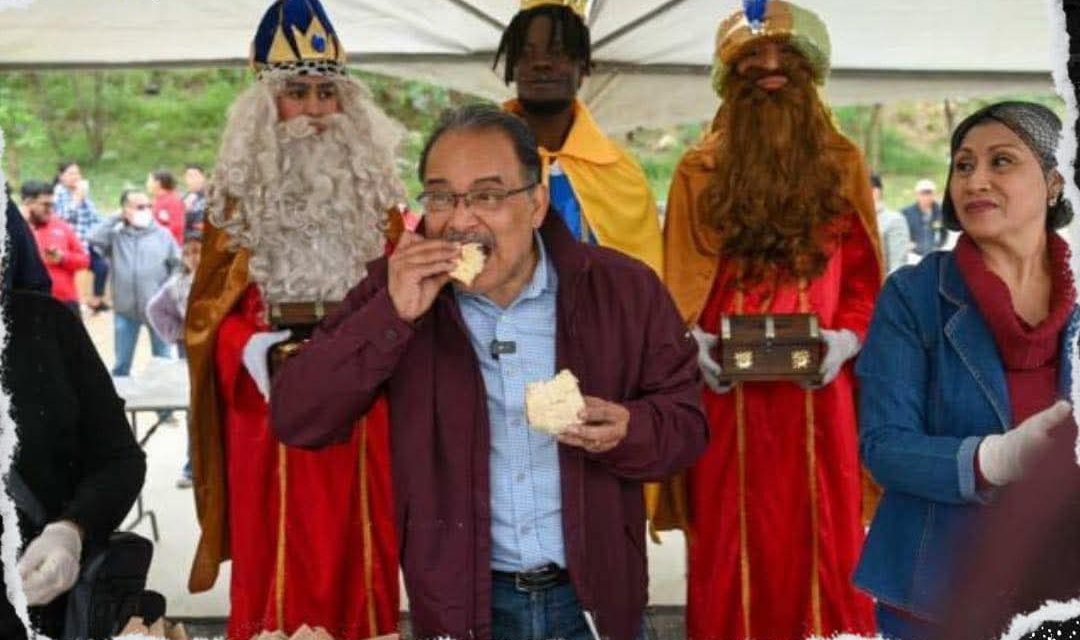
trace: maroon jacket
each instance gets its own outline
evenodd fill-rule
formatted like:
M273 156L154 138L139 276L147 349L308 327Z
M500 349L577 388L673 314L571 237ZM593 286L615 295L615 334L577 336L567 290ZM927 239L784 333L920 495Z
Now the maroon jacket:
M367 278L350 292L341 310L323 323L310 343L278 372L271 392L271 421L279 437L288 444L312 448L346 440L354 422L384 390L390 402L392 467L401 558L416 637L443 636L489 640L491 632L489 428L483 379L452 291L446 287L427 314L410 324L397 317L388 293L386 260L370 263ZM592 612L602 635L613 640L631 640L639 631L647 598L647 574L641 481L658 479L690 466L707 446L707 425L702 408L696 348L664 286L648 267L614 251L577 243L555 215L549 215L540 232L557 271L556 369L569 368L581 381L582 393L622 403L631 412L627 438L604 455L559 445L564 543L570 577L583 608Z

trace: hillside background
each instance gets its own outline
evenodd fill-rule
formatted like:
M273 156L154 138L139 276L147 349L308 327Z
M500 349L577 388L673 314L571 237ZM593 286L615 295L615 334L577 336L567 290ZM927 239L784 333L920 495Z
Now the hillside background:
M92 196L102 213L114 210L121 190L127 187L144 185L148 171L168 168L179 178L187 162L212 167L228 106L252 80L248 69L134 70L59 72L21 72L0 74L0 126L8 139L3 168L14 186L29 178L52 180L60 160L78 161L91 185ZM912 202L911 189L918 178L928 177L943 186L947 171L948 133L955 123L992 99L944 102L910 102L837 108L834 113L844 132L862 147L872 167L884 176L886 201L895 209ZM358 73L367 83L384 109L410 131L401 150L401 174L413 196L418 192L415 168L423 138L442 110L477 99L422 82ZM702 135L703 122L662 129L650 128L648 123L619 139L639 159L659 200L665 200L671 173L681 154ZM1039 101L1064 116L1064 105L1055 94L1010 97Z

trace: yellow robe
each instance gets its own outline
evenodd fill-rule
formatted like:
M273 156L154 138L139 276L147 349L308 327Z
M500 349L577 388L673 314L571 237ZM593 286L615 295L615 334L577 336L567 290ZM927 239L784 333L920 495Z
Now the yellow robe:
M189 296L189 305L186 316L185 340L188 352L190 382L190 424L199 425L192 432L191 459L193 470L196 511L201 531L187 587L194 593L209 590L216 581L220 563L229 558L228 519L226 515L225 463L222 445L223 434L214 367L214 338L222 321L239 299L248 285L248 251L230 249L228 234L209 223L204 229L203 250Z
M574 122L561 150L552 151L540 146L539 151L544 161L543 183L547 184L548 168L556 159L569 180L580 205L585 222L601 246L613 248L642 261L662 277L663 261L662 234L655 200L644 172L629 154L603 134L585 105L577 99L574 104ZM503 104L505 110L520 115L523 109L516 99Z

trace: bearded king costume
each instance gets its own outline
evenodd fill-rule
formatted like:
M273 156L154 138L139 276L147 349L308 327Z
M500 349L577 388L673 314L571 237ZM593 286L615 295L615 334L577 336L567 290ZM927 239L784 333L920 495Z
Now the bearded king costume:
M632 156L604 134L583 101L575 98L573 104L573 123L560 150L550 150L540 145L538 150L543 161L542 180L549 190L553 205L580 240L615 249L644 262L660 275L662 267L662 238L656 202L644 172ZM522 0L521 12L547 6L564 6L585 23L586 0ZM520 116L525 109L516 98L503 103L503 109ZM556 176L552 176L552 167L557 163L559 170ZM554 184L565 179L562 185Z
M365 263L383 254L385 211L403 198L392 162L397 128L375 107L363 86L347 77L344 52L318 0L281 0L273 4L261 23L251 51L260 81L234 103L211 185L209 214L202 257L191 291L186 331L190 362L192 457L196 504L201 533L189 581L192 593L212 588L221 562L232 558L228 637L245 640L264 630L292 633L302 624L323 627L338 640L366 638L397 630L399 592L385 405L377 403L349 442L312 452L280 445L269 427L267 403L243 357L250 339L280 326L276 319L298 312L315 322L365 274ZM319 130L305 116L279 122L275 100L290 77L307 76L332 81L340 108Z
M688 542L688 638L695 640L793 640L846 632L873 635L872 602L854 589L850 579L862 546L861 487L852 366L849 360L832 382L813 390L788 382L743 382L725 393L703 390L712 436L707 451L687 475L646 493L654 528L684 528ZM749 46L766 38L784 41L805 61L805 86L814 99L828 71L829 43L825 26L816 15L780 0L773 0L762 13L762 2L752 2L719 25L714 85L724 100L710 134L679 163L669 197L665 236L665 280L687 324L718 335L721 315L815 313L824 330L850 330L862 344L882 277L869 177L859 150L834 127L824 104L819 150L807 157L827 157L836 169L835 213L810 235L821 249L821 267L807 277L774 270L762 280L741 280L746 263L767 249L750 246L738 259L726 254L722 232L728 225L709 216L718 201L735 195L718 175L717 164L732 136L724 110L738 108L723 89L735 72L732 64ZM766 188L784 188L778 167L747 167L765 177ZM757 237L776 239L778 222L766 223ZM769 136L772 131L762 130L749 135ZM802 192L787 202L808 197Z

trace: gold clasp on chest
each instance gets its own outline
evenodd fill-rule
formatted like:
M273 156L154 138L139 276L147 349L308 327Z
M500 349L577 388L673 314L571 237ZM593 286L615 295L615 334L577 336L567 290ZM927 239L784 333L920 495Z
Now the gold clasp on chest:
M734 355L734 361L737 369L744 370L752 368L754 363L753 351L737 351Z
M796 350L791 353L791 366L794 371L802 371L809 368L811 360L811 356L809 350Z

